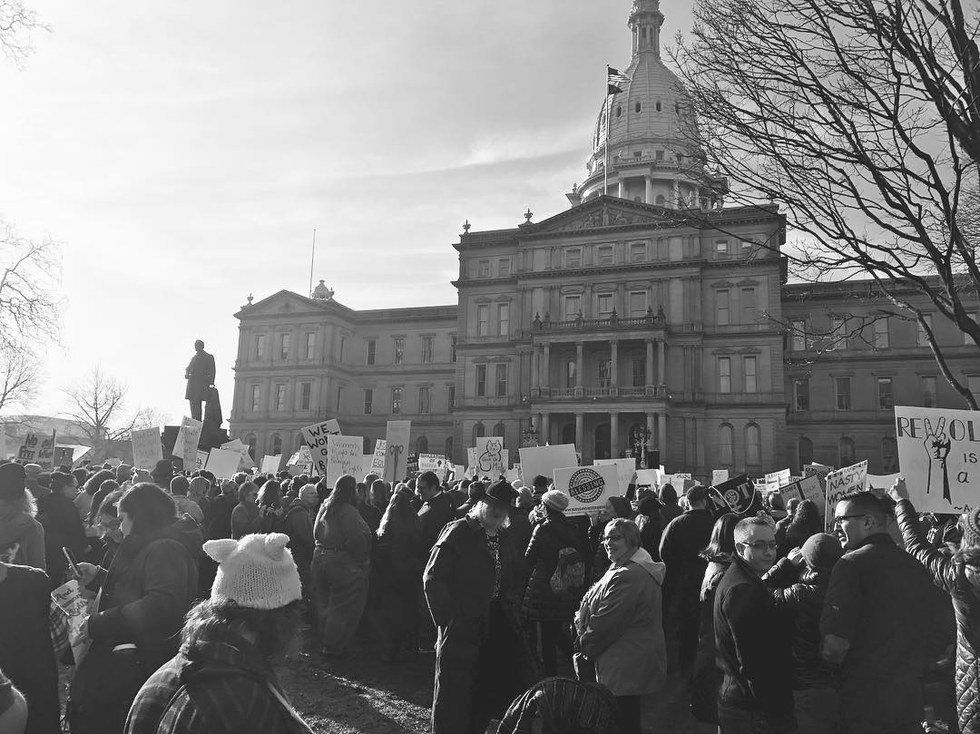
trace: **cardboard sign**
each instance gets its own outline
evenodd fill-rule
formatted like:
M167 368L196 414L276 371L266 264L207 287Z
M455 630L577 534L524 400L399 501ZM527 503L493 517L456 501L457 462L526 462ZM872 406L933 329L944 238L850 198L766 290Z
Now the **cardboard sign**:
M555 469L576 466L577 462L574 445L569 443L551 446L528 447L519 449L520 462L522 469L522 473L528 486L532 485L535 478L540 475L551 478Z
M712 472L712 478L711 482L712 486L715 486L726 481L730 478L730 473L728 469L714 469Z
M261 472L264 474L274 474L278 472L282 461L282 454L276 455L268 455L264 456L261 465Z
M20 448L17 457L23 464L36 463L35 461L39 446L39 439L37 434L28 432L23 443Z
M384 480L392 485L408 476L408 461L411 426L411 421L403 420L387 421L385 456L385 467Z
M304 427L301 431L305 444L309 449L315 472L321 476L327 476L328 452L328 441L330 435L340 435L339 423L333 419Z
M785 503L794 498L800 500L807 499L813 501L822 515L825 511L825 503L824 490L816 474L779 487L779 491Z
M196 460L196 454L200 440L201 433L203 429L203 422L192 418L183 417L173 449L173 456L181 458L186 462Z
M866 486L868 461L865 460L854 465L827 473L825 486L826 494L825 528L827 532L831 532L833 528L833 522L835 507L840 498L850 493L865 490Z
M758 504L756 491L754 484L747 474L742 474L711 488L710 493L716 497L721 499L726 511L741 515L750 513Z
M79 665L87 652L91 643L88 633L89 604L82 594L78 580L73 579L51 591L51 599L67 617L68 625L68 639L71 647L75 665Z
M362 477L361 472L363 467L362 460L363 438L358 436L331 435L327 445L328 455L326 478L329 486L333 486L339 478L345 475L350 475L359 481Z
M380 477L384 477L386 446L386 441L383 439L378 439L375 444L375 448L369 468L369 472L377 474Z
M241 454L236 451L221 449L211 449L207 460L206 469L212 473L216 478L223 479L230 479L238 472L241 459Z
M570 502L565 514L569 516L595 514L603 509L610 496L620 496L617 469L613 464L588 467L580 467L576 466L553 469L554 487L569 496Z
M479 474L498 477L504 473L508 467L503 457L504 447L504 438L497 436L484 436L476 438L476 461L475 465Z
M931 408L895 407L895 422L899 464L907 486L910 499L918 512L959 514L973 509L980 503L980 412Z
M802 468L804 469L804 477L814 475L818 476L823 483L828 473L832 471L833 467L817 463L812 463Z
M635 460L631 458L624 458L622 459L600 459L594 460L593 465L598 466L611 465L616 466L620 494L625 496L636 471L635 466Z
M158 461L163 459L161 436L159 427L153 427L148 429L133 431L131 438L134 466L136 468L152 470Z

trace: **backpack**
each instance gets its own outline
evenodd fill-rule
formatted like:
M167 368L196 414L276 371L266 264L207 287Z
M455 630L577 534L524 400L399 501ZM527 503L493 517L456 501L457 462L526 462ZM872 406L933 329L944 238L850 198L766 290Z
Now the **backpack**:
M584 592L586 571L584 560L578 550L570 546L559 549L556 567L550 579L550 588L555 595L561 597L574 597L579 596Z

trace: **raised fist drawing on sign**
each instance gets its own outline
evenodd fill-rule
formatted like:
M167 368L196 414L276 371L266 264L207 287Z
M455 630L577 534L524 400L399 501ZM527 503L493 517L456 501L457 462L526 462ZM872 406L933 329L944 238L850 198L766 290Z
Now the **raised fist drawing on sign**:
M947 464L947 458L951 449L951 440L945 432L946 424L946 419L942 416L934 426L927 422L927 434L923 442L924 448L929 460L929 474L926 494L931 493L934 473L942 472L943 498L947 501L951 502Z

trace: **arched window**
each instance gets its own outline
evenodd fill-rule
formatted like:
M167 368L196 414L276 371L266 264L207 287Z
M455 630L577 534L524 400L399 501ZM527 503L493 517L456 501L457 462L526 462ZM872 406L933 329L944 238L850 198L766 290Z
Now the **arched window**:
M283 442L281 437L278 433L274 433L271 437L271 455L278 455L282 453Z
M850 438L845 436L840 439L838 444L839 458L839 467L843 468L851 465L855 463L855 450L854 441Z
M641 111L641 102L637 101L635 104L635 112L638 113Z
M444 454L448 461L452 462L454 457L454 444L453 437L451 436L446 438L445 443L444 450Z
M733 429L731 425L723 424L719 428L718 442L719 450L719 464L723 466L731 466L733 463Z
M798 444L798 449L799 473L804 474L804 467L812 463L813 461L813 444L811 440L805 437L800 437Z
M572 388L576 386L576 374L577 366L576 361L571 359L566 361L565 366L565 388Z
M886 437L881 440L882 464L882 474L888 474L897 473L899 469L897 458L897 446L895 437Z
M655 108L657 112L663 111L662 110L662 105L660 101L658 100L655 105Z
M426 436L422 435L418 437L417 442L416 449L418 454L428 453L428 440Z
M256 448L257 440L255 434L251 433L246 435L245 442L249 449L249 453L251 458L255 461L256 455Z
M486 435L484 423L479 422L474 425L472 434L473 438L472 444L475 446L476 444L476 438L481 437Z
M622 108L621 106L617 106L616 111L616 116L619 117L621 116L622 112Z
M761 464L761 439L759 426L753 423L746 425L745 433L746 443L746 461L748 465L757 466Z
M496 437L505 437L506 433L506 428L504 422L499 422L494 426L492 435Z
M663 196L662 194L657 196L655 202L657 206L661 206L661 207L665 206L665 202L666 202L664 195Z
M362 452L364 455L373 453L372 448L372 440L368 437L364 437L362 443Z

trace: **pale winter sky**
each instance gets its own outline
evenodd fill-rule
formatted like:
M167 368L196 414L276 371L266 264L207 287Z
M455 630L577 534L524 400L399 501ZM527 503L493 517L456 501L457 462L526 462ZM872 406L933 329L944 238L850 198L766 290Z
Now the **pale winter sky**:
M63 242L63 344L48 350L44 388L31 411L57 415L64 409L62 389L96 365L129 384L132 406L154 406L176 422L185 411L183 371L198 337L216 357L223 405L230 409L238 322L232 317L250 292L259 300L283 288L307 292L312 228L319 229L315 274L336 289L338 301L355 308L455 303L456 252L450 249L467 217L476 229L515 226L528 205L538 221L568 207L564 194L584 173L594 119L603 100L606 64L625 66L629 58L628 0L415 0L409 3L295 0L278 4L248 0L90 0L27 0L53 32L39 35L24 71L0 59L0 214L26 235L48 234ZM663 0L665 42L690 25L690 3Z

